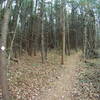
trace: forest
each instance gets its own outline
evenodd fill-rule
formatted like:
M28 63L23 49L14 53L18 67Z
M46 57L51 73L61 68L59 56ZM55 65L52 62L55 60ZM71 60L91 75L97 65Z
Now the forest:
M98 0L0 0L0 100L100 100L100 1Z

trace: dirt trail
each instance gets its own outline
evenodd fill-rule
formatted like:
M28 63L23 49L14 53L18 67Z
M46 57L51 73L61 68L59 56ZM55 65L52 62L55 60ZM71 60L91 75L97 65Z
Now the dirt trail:
M65 69L62 73L61 71L61 76L58 80L54 82L54 84L50 89L46 90L43 91L40 96L38 96L33 100L74 100L74 99L71 94L72 90L73 92L73 87L76 80L75 79L76 73L77 75L76 70L77 66L80 60L79 59L79 54L76 54L72 55L66 59L66 64L62 67L65 67Z

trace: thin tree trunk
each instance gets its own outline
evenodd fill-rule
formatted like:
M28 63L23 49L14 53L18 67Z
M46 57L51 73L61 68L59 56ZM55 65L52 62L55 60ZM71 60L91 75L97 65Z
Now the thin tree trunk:
M87 44L88 39L87 34L87 23L86 18L85 16L85 21L84 34L84 59L85 61L86 55L87 46L88 42Z
M68 19L69 21L68 14L67 12L67 33L68 45L68 55L70 55L70 40L69 27L69 23Z
M62 32L62 53L61 64L64 64L64 60L65 52L65 21L64 8L64 0L62 0L61 3L61 20Z
M10 0L8 0L7 5L6 11L4 15L4 20L2 29L1 33L1 37L0 41L1 39L0 44L0 68L1 78L2 92L3 100L9 100L8 89L7 74L7 64L6 53L6 49L5 51L6 47L6 42L7 38L8 26L10 14Z
M38 55L37 54L36 50L37 52L37 38L38 40L37 35L38 31L37 34L35 30L35 34L34 45L34 56ZM37 7L38 0L36 0L36 2L34 14L36 15ZM35 22L35 21L34 20L34 22ZM37 21L37 23L38 23L38 22Z
M41 16L41 53L42 59L42 63L45 63L45 54L44 41L44 24L43 20L44 16L44 10L43 12L44 8L44 1L42 0L41 5L41 13L40 11L41 15L40 18Z

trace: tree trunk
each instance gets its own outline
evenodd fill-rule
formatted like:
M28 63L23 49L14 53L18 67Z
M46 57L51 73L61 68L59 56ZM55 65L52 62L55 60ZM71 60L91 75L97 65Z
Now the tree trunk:
M34 56L38 55L37 54L37 43L38 35L37 37L38 31L37 33L35 28L35 33L34 46ZM36 14L37 8L38 0L36 0L35 9L34 13L37 18L38 18ZM34 20L34 24L39 22L38 21L37 19L35 22ZM37 23L36 26L38 27Z
M64 64L64 60L65 52L65 21L64 8L64 0L62 0L61 3L61 27L62 31L61 29L62 33L62 53L61 64Z
M68 13L66 14L67 24L66 22L67 26L67 41L68 45L67 43L68 46L65 47L67 47L68 55L70 55L70 40L69 27L69 22Z
M1 39L0 44L0 68L1 78L2 92L3 100L9 100L8 92L8 88L7 75L7 70L6 66L7 66L6 51L5 49L6 47L6 43L7 37L8 27L10 12L10 0L8 0L7 5L6 11L4 15L4 20L2 29L1 34L1 36L0 41Z
M40 14L41 20L41 51L42 63L45 63L45 54L44 41L44 20L43 22L44 14L44 0L42 0L41 3L41 10Z
M85 21L84 25L85 23L84 28L84 60L86 57L87 53L86 53L88 46L87 48L88 44L87 46L88 42L87 31L87 20L86 22L87 18L85 16Z

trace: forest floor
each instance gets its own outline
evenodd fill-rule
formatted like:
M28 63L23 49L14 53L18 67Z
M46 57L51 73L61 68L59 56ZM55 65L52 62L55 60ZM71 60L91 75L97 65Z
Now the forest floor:
M79 54L74 54L70 56L66 59L65 63L66 64L61 67L64 69L64 70L60 72L60 76L59 76L58 80L54 81L54 83L49 90L44 90L41 95L36 97L35 100L74 100L73 97L72 93L74 90L74 88L73 87L76 80L76 72L75 72L77 68L77 66L79 62Z
M48 55L48 59L46 63L44 64L41 63L41 58L39 54L35 57L30 57L26 55L23 55L20 59L19 63L18 64L12 63L12 65L9 70L9 86L11 93L12 96L13 94L13 100L72 100L72 97L71 92L74 91L72 87L73 87L76 80L76 71L79 61L80 61L79 58L80 53L77 53L73 52L71 56L65 56L65 65L61 66L61 57L59 54L59 52L53 51L53 52L51 51Z
M98 51L99 55L99 58L91 59L90 61L90 59L85 62L81 61L79 64L79 66L77 70L77 82L75 84L74 88L76 89L76 93L74 93L73 98L74 96L74 100L100 100L100 50Z
M100 98L100 61L99 57L98 59L89 60L85 62L82 61L80 56L81 54L81 52L75 53L77 52L71 52L73 53L69 56L65 56L65 65L61 66L60 62L61 56L59 55L60 53L56 51L52 51L48 53L48 59L45 64L42 64L41 62L41 58L40 54L34 57L35 56L30 57L26 54L25 54L19 58L19 63L11 62L11 67L9 67L9 71L8 75L9 79L9 90L12 97L12 100L99 100Z

